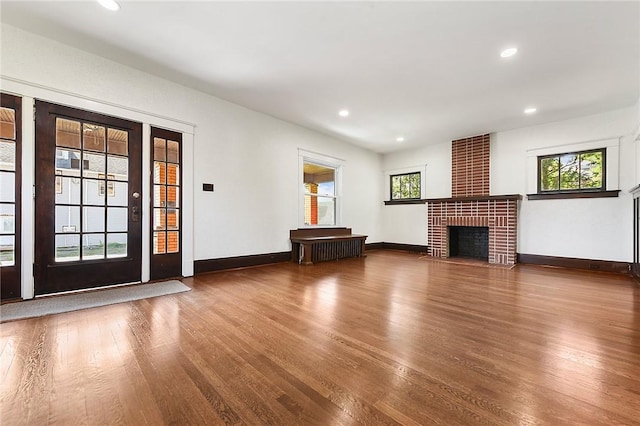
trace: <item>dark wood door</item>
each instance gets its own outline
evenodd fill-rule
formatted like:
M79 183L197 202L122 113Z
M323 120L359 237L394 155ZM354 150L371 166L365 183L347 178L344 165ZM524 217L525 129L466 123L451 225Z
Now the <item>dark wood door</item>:
M1 105L0 112L0 300L19 298L21 294L20 252L21 244L20 230L21 224L21 128L22 124L21 115L21 98L1 93L0 98Z
M152 240L151 267L150 276L152 280L181 276L181 183L182 134L171 131L152 127L151 132L152 147L151 194L151 209L153 213L151 236Z
M36 100L36 194L35 291L36 295L141 281L141 153L142 125L138 123Z

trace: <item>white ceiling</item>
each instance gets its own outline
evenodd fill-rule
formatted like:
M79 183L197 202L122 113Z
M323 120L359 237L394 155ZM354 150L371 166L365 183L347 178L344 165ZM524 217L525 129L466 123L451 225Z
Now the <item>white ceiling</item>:
M93 1L11 2L1 1L2 21L200 90L241 105L346 140L378 152L387 152L474 135L566 119L633 105L640 97L640 2L255 2L120 1L119 12L109 12ZM502 48L516 45L520 52L509 60L498 57ZM526 116L522 111L530 105L538 108L536 115ZM340 108L349 108L351 115L344 119L337 114ZM402 144L395 141L400 134L407 139Z

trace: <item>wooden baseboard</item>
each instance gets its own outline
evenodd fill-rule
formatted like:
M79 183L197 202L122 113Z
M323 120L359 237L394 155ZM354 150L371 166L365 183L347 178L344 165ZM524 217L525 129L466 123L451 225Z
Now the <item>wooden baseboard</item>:
M626 262L610 261L537 255L518 253L518 263L560 267L627 274L631 274L640 283L640 265L630 264ZM202 260L195 260L194 269L195 274L224 270L263 265L291 261L291 251L282 252ZM427 246L384 242L366 244L366 250L387 249L423 253L427 252Z
M194 273L196 274L222 270L239 268L263 265L291 261L291 251L285 251L287 252L282 252L262 254L231 257L214 259L198 260L194 261Z
M550 256L526 254L519 253L517 262L524 264L530 264L551 266L575 269L581 269L595 271L610 272L628 274L630 273L630 264L626 262L597 260L576 258L571 258Z
M374 243L366 244L366 250L385 249L398 250L421 253L426 253L427 249L427 245L417 245L396 243L384 242Z
M194 273L197 274L216 271L256 266L291 261L291 251L282 252L252 255L212 259L198 260L194 261ZM425 253L428 246L380 242L378 243L365 244L365 251L379 249L403 250L412 252Z
M365 244L365 250L371 250L384 249L384 243L382 242L379 242L375 243L369 243Z
M640 264L638 263L633 263L632 262L630 272L631 270L631 274L640 284Z

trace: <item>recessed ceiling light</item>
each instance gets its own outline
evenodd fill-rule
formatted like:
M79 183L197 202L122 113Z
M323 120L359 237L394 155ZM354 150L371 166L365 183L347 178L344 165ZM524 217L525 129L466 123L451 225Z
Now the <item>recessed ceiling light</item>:
M396 141L399 142L404 142L405 140L406 139L402 136L400 136L396 138Z
M504 50L500 53L500 55L502 58L506 58L510 57L514 55L518 52L518 49L516 47L512 47Z
M114 0L97 0L99 4L103 6L105 8L111 11L116 11L120 9L120 7L118 3Z
M524 110L525 115L526 114L534 114L537 110L537 108L533 107L529 107Z
M346 117L349 116L350 113L349 110L345 109L343 109L339 111L339 115L342 117Z

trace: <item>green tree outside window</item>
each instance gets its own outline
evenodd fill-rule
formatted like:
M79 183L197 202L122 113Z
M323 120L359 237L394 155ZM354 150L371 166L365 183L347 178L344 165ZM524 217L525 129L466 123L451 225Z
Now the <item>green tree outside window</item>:
M397 175L393 175L390 177L391 181L391 200L416 199L421 199L421 190L420 186L421 182L421 172L416 172L414 173L410 173Z
M542 157L538 157L540 173L540 192L557 191L604 190L604 166L605 152L603 148L599 150L562 154Z

